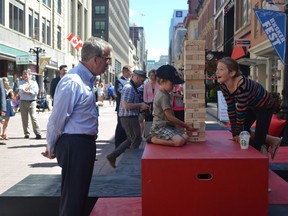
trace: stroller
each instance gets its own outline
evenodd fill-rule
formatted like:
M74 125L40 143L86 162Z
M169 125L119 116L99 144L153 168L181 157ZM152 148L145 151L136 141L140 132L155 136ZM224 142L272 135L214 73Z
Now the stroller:
M37 104L36 107L39 114L40 111L44 112L46 108L47 110L48 108L47 102L46 98L39 98L38 100L37 98L37 102L36 100Z

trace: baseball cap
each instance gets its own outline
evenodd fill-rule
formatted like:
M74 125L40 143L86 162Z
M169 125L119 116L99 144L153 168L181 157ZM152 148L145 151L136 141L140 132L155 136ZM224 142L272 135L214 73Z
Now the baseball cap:
M163 65L157 69L156 76L157 77L171 81L174 84L180 84L184 83L184 79L183 81L179 76L178 72L177 72L176 68L171 65L166 64L168 65Z
M147 78L146 71L138 70L134 70L133 73L141 77L146 78Z

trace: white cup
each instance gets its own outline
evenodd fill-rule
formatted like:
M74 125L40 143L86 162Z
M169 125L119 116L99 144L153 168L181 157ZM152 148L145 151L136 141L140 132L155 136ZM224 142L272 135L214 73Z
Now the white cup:
M240 141L240 145L241 149L248 149L249 147L250 133L247 131L242 131L239 135Z

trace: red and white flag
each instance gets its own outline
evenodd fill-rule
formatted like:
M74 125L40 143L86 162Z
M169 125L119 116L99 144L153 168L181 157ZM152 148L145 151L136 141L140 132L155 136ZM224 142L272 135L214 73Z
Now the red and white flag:
M77 37L72 33L70 34L69 34L67 38L75 49L78 51L80 47L81 48L83 45L83 43L81 39L79 38L81 37Z

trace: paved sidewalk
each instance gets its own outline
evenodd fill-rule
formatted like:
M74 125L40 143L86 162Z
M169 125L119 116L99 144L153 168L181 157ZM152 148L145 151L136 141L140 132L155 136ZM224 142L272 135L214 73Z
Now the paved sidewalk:
M24 139L24 137L20 113L11 118L7 130L7 134L10 139L0 144L0 194L7 190L20 181L31 174L60 174L61 170L57 163L56 159L51 160L44 157L40 154L45 150L46 142L46 125L51 112L48 111L38 113L37 115L42 131L42 139L37 141L31 127L30 130L30 139ZM104 106L100 107L99 128L99 132L97 142L97 161L95 161L94 174L108 174L113 172L114 170L109 164L106 159L106 155L110 153L114 148L114 134L117 121L116 113L114 107L109 105L109 101L104 101ZM215 116L217 119L217 107L213 104L209 104L207 110L206 121L217 123ZM117 160L118 161L122 160L120 156Z
M45 112L41 112L37 115L42 133L42 140L36 140L31 125L30 132L30 139L24 139L24 137L20 113L11 118L8 126L7 133L9 140L0 144L0 194L7 190L20 181L31 174L61 174L61 169L57 164L56 159L51 160L44 157L40 154L45 150L46 142L46 125L51 112L46 110ZM97 157L98 161L95 161L94 174L106 174L113 171L113 168L106 162L106 155L112 151L114 147L113 141L114 137L114 132L117 120L116 115L115 108L109 105L108 101L105 101L104 106L100 108L99 126L100 125L97 144Z

